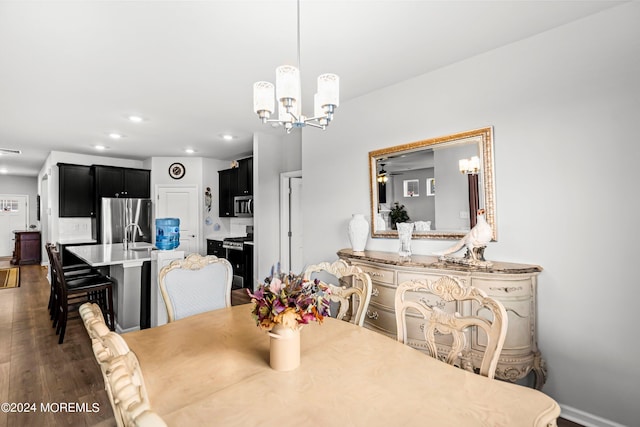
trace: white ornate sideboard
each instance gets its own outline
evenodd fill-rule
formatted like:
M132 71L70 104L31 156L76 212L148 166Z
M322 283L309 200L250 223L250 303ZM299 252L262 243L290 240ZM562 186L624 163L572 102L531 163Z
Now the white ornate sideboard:
M342 249L336 254L351 265L359 266L370 275L373 285L372 297L366 315L364 326L394 338L396 337L396 325L394 305L395 291L398 285L406 280L423 279L436 280L444 275L454 277L464 285L472 285L485 291L488 295L497 299L504 305L508 315L508 328L506 338L496 371L496 378L504 380L514 381L524 378L532 371L535 375L535 388L540 389L546 381L546 367L537 346L536 317L536 296L537 276L543 270L540 266L532 265L494 262L491 268L481 268L445 263L432 256L412 255L409 260L402 260L397 253L374 251L367 251L355 253L350 249ZM419 331L423 326L417 318L415 323L408 322L409 345L421 350L425 348ZM471 336L469 342L471 357L474 364L479 361L483 345L481 337ZM453 309L464 314L468 307L458 307Z

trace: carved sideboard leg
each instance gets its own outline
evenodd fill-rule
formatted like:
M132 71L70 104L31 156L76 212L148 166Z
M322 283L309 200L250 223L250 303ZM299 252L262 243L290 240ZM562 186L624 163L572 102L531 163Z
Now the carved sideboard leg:
M540 390L546 382L547 376L547 371L546 364L545 360L541 356L541 352L536 352L534 356L532 371L534 372L535 377L535 381L534 385L535 389Z

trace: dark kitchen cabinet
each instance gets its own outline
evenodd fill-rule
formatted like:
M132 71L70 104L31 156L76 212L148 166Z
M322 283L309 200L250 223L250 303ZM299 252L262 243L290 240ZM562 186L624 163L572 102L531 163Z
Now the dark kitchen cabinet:
M136 169L123 169L124 179L124 185L126 197L135 198L150 198L150 170Z
M94 165L95 181L95 191L98 198L106 197L137 198L150 198L150 170Z
M243 252L245 259L244 264L244 268L243 287L248 288L253 292L255 283L253 271L253 252L254 246L251 244L245 243L243 247Z
M253 158L249 157L238 161L237 184L237 195L253 195Z
M59 217L92 217L95 215L94 206L94 177L90 166L62 163L58 163L59 173Z
M228 169L219 171L219 217L234 217L233 200L234 196L237 195L237 178L238 168Z
M226 250L222 247L223 243L223 241L217 240L213 240L207 239L207 255L213 255L219 258L225 258L226 256Z

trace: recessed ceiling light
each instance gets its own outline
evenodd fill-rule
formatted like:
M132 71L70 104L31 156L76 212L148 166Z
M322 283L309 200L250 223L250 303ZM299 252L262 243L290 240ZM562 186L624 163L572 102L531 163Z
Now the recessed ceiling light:
M185 149L185 153L191 154L195 153L195 150L190 148L186 148L188 149Z
M108 148L109 147L107 147L103 145L95 145L94 148L98 150L104 150Z
M113 139L120 139L124 137L123 135L118 133L112 132L113 133L109 133L109 137Z
M3 168L1 169L0 170L0 174L7 174L8 172L8 170Z
M140 123L144 121L144 119L140 116L134 115L130 115L127 117L129 121L136 123Z
M232 135L228 134L224 134L223 133L222 138L227 141L231 141L232 140L236 138Z

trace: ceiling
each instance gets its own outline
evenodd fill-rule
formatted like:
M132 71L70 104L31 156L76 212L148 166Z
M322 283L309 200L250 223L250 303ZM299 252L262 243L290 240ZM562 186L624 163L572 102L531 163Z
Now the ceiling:
M261 124L252 109L252 83L259 80L275 81L274 69L281 64L296 64L296 1L22 1L0 1L0 148L22 150L22 155L0 155L0 170L11 175L36 176L50 150L142 160L151 157L182 157L186 148L195 150L194 156L231 160L251 153L253 132L285 133L283 129ZM620 4L616 1L427 1L301 0L301 73L305 111L310 111L317 75L331 71L341 77L341 103L362 95L531 36ZM126 117L132 114L145 118L142 123L131 123ZM125 135L120 141L108 138L111 131ZM229 142L221 138L226 132L236 137ZM93 148L100 143L109 147L100 152ZM334 120L341 120L339 107Z

